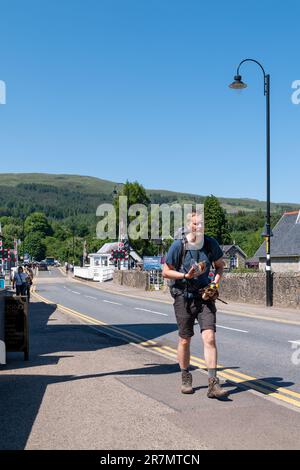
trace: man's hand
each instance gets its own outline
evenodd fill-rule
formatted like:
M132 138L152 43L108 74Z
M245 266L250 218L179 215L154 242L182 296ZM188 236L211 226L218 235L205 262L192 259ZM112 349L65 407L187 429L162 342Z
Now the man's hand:
M202 289L202 299L205 300L212 300L214 301L219 297L218 284L213 283Z
M195 266L192 266L188 272L185 276L186 279L190 279L195 278L201 275L205 270L205 263L201 262L202 263L198 263L199 268L200 269L196 270Z

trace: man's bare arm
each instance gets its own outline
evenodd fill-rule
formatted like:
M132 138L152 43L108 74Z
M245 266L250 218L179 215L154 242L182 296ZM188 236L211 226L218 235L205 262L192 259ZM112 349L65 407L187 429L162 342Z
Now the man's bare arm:
M200 274L196 272L195 273L195 268L193 267L186 273L185 274L181 272L176 271L175 267L169 264L165 263L163 269L162 274L164 278L169 279L175 280L180 279L191 279L198 276Z
M183 273L176 271L175 267L171 265L165 263L163 267L163 269L162 274L164 278L169 279L175 280L178 279L183 279L184 277L184 273Z
M215 261L214 260L215 273L215 277L214 282L218 284L220 283L221 278L223 275L224 268L225 264L223 258L223 257Z

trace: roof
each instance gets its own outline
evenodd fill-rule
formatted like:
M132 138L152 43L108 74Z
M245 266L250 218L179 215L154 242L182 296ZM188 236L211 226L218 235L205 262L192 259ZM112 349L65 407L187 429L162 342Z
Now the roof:
M109 242L111 243L106 243L98 250L97 254L111 254L112 250L117 250L119 247L119 242ZM137 262L141 262L143 260L142 259L135 251L131 249L130 252L130 256L133 260Z
M112 250L117 250L119 246L119 243L117 242L107 242L109 243L105 243L97 252L99 254L111 254Z
M271 256L285 257L290 256L300 256L300 211L285 212L276 225L273 230L273 237L271 237ZM265 240L257 251L255 256L260 258L265 257Z
M237 245L233 244L231 245L221 245L221 248L225 255L229 252L231 248L236 248L234 249L238 250L246 259L247 257L246 253Z
M246 260L246 264L259 264L259 258L254 256L255 257L252 257Z
M109 253L89 253L88 256L89 258L102 256L103 257L109 257L112 255Z
M138 262L142 262L142 258L133 250L130 251L130 256L134 261Z

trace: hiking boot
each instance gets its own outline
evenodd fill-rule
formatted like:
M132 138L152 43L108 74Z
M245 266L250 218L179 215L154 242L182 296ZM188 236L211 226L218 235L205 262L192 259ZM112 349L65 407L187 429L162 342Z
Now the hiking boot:
M208 388L207 397L210 398L224 398L228 397L229 393L229 391L222 389L220 385L219 384L219 379L216 377L210 377L208 383Z
M190 372L184 371L182 373L182 381L181 392L184 394L191 394L193 393L192 380L192 375Z

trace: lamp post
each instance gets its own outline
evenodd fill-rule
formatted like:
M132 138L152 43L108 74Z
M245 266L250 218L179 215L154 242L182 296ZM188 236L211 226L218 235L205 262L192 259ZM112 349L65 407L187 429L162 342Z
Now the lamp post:
M270 307L273 305L272 282L271 264L270 245L270 239L272 235L270 220L270 75L265 73L263 66L256 60L247 58L240 62L234 80L229 86L230 88L238 90L246 88L247 86L242 80L240 73L240 67L246 62L253 62L257 64L263 72L264 82L264 95L266 98L266 194L267 198L266 205L266 223L262 235L265 239L266 243L266 306Z
M75 224L73 221L72 228L72 255L73 257L72 262L73 268L74 270L75 262Z
M73 267L74 269L75 261L75 231L76 227L75 222L75 212L73 216L72 216L69 228L72 235L72 261Z
M24 262L25 249L24 247L25 233L25 224L26 216L27 215L23 214L20 216L22 223L22 257L23 257L22 261Z

